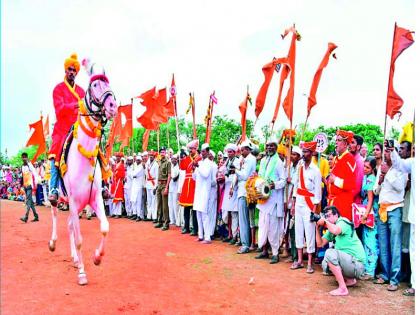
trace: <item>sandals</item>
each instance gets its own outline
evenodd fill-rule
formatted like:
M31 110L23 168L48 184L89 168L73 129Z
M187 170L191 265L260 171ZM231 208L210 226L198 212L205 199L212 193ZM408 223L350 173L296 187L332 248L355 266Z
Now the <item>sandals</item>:
M398 290L398 285L394 284L390 284L387 286L387 290L393 292Z
M314 273L314 270L312 266L310 265L308 265L306 271L306 273L310 274Z
M407 288L409 289L404 290L402 294L405 296L415 296L415 289L411 288Z
M373 281L374 284L378 284L382 285L390 282L385 280L381 277L378 277L377 279Z
M290 268L292 270L300 269L304 268L303 264L299 264L298 262L294 262Z
M374 279L375 278L371 275L369 274L365 274L361 276L360 279L361 280L366 281L370 281Z

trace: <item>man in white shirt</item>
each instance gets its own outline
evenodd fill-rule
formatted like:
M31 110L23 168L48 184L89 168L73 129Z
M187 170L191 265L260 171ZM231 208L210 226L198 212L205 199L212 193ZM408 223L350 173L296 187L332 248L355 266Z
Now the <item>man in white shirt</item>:
M380 256L381 273L373 283L380 284L390 283L387 288L388 291L397 291L398 289L401 266L402 230L402 210L404 203L404 196L407 179L407 174L403 173L396 168L392 166L392 161L386 157L380 168L374 187L374 193L379 195L379 218L377 222Z
M403 294L407 296L415 296L415 275L416 271L415 258L415 179L416 175L415 170L415 160L414 156L406 159L402 159L392 147L388 147L390 148L386 148L385 153L386 158L391 157L393 168L403 172L411 174L411 184L410 205L408 211L408 220L410 223L410 239L409 250L410 254L411 274L411 288L406 289Z
M174 153L171 157L171 171L169 187L168 200L169 211L170 225L177 225L179 226L179 222L177 224L178 208L179 207L178 202L178 186L180 173L178 161L178 155Z
M215 152L211 150L210 150L208 159L212 162L211 165L211 186L209 199L208 204L208 213L209 219L210 233L211 239L214 239L214 234L216 225L217 217L217 181L217 176L218 168L215 162Z
M136 155L136 161L132 175L133 179L130 198L131 202L132 210L132 215L131 220L141 221L145 218L144 214L143 201L143 189L145 178L145 164L142 160L141 152Z
M211 242L210 220L208 214L208 203L210 195L212 176L211 171L212 169L211 162L208 158L210 149L208 144L204 143L201 148L201 160L197 162L193 162L193 167L194 171L192 175L195 182L195 188L193 208L197 213L198 229L198 241L202 241L203 244L210 244Z
M247 203L246 198L247 193L245 188L246 182L251 175L255 173L256 169L256 158L251 154L252 146L251 142L248 139L242 143L240 147L241 149L242 158L240 162L240 168L235 170L238 182L238 211L239 219L240 237L242 246L237 253L240 254L248 253L250 245L250 228L249 211Z
M147 216L148 220L153 219L153 223L157 223L157 207L156 192L158 177L158 164L155 159L156 155L152 150L149 154L149 159L146 165L146 180L147 202L147 212L148 210Z
M278 252L280 244L280 235L282 235L284 215L284 205L283 201L284 193L284 189L286 182L286 174L284 164L277 153L278 140L274 139L270 139L266 144L267 155L263 158L262 158L259 170L258 175L264 179L269 183L271 190L270 197L263 203L258 203L257 206L260 212L259 217L258 246L262 249L261 253L255 257L257 259L268 258L267 241L270 243L272 250L272 258L269 264L274 264L279 262Z
M21 168L23 185L22 186L24 189L26 198L25 201L27 210L25 216L21 217L20 220L26 223L27 222L30 210L32 210L34 217L33 222L39 221L39 217L36 211L33 200L32 195L32 191L35 187L35 183L34 179L37 175L33 166L29 160L28 161L28 156L26 152L23 152L21 156L23 163Z
M131 194L133 178L134 166L133 164L134 160L132 156L127 157L125 178L124 189L124 198L126 213L128 218L132 218L133 212L131 198Z
M298 253L298 260L292 264L291 269L296 269L303 268L303 249L306 237L308 260L307 273L313 273L314 269L312 263L315 250L315 243L316 223L311 220L311 213L316 212L317 206L321 202L322 192L322 176L317 166L312 163L312 156L315 151L317 146L317 142L305 142L301 144L303 158L298 165L298 170L296 174L296 183L293 194L293 202L291 210L291 214L295 216L295 234L296 246Z

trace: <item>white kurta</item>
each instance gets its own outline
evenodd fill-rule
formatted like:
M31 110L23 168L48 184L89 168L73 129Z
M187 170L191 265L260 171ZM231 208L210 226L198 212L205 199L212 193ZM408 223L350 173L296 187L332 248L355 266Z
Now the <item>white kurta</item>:
M212 166L211 173L211 186L208 205L208 209L207 211L209 218L209 223L210 235L213 235L215 230L216 223L217 217L217 180L216 182L218 168L216 164L212 161L211 168Z
M177 198L178 194L178 189L179 177L180 173L179 166L177 163L175 166L171 163L171 177L169 185L168 193L168 202L169 212L170 224L175 224L179 225L179 220L177 220L178 213L178 209L179 207Z
M227 213L228 211L232 211L236 212L238 211L237 206L237 200L238 186L234 187L233 194L230 198L230 189L232 185L232 183L236 175L234 174L230 174L229 176L225 176L225 187L222 206L223 218L227 217ZM235 169L240 169L240 163L239 159L235 157L233 160L227 160L224 167L226 170L226 172L228 172L231 164L235 165ZM226 223L227 220L224 219Z
M212 163L207 157L206 159L198 162L198 166L195 170L192 176L196 182L195 189L194 197L195 195L193 206L193 210L207 213L208 203L209 198L210 194L211 184L212 176L211 178Z
M156 189L158 181L158 164L155 159L152 163L148 162L146 165L146 179L145 186L147 193L147 218L155 220L157 219L157 204L156 195L152 193L154 189Z
M124 199L127 215L132 215L132 205L130 197L131 197L131 192L133 179L134 165L135 164L130 164L132 165L127 165L126 170L126 174L124 186Z

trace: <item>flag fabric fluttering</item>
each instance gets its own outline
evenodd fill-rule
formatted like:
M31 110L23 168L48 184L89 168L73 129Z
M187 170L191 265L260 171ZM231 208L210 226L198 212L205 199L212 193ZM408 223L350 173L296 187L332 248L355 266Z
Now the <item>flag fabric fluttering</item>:
M213 110L214 104L217 104L217 99L215 96L215 91L213 91L209 98L209 105L207 111L207 113L204 120L205 121L206 129L205 143L210 143L211 129L212 120Z
M176 95L176 87L175 83L174 74L172 76L172 80L170 90L170 97L165 107L166 107L166 114L169 116L167 117L172 117L177 116L177 112Z
M402 52L413 44L414 40L412 34L413 32L398 26L395 24L392 52L390 68L389 77L387 98L386 105L386 113L392 120L396 114L401 114L400 110L404 103L402 98L395 92L394 87L393 80L395 68L395 62L399 56Z
M113 147L115 139L114 134L115 136L115 131L117 123L118 120L115 117L111 125L108 137L107 142L105 146L105 155L108 160L111 157L113 149Z
M282 36L283 40L289 32L292 32L292 37L288 55L287 60L288 58L288 64L290 68L290 80L289 89L283 102L283 108L285 113L291 124L293 119L293 105L294 97L295 75L295 71L296 49L296 40L300 40L300 36L296 30L294 26L284 31L286 32Z
M272 120L271 123L272 121L273 127L277 118L279 109L280 108L281 98L282 93L285 80L287 79L290 73L290 66L286 63L284 63L284 65L281 70L279 86L279 91L275 107L275 109ZM274 62L277 62L277 58L276 61ZM281 64L280 62L279 65Z
M192 115L193 125L193 139L197 139L196 127L195 120L195 98L193 93L189 93L190 98L189 99L189 105L186 112L186 116L191 110Z
M120 150L125 147L129 145L130 138L131 138L133 133L132 114L132 104L127 104L129 105L120 105L118 109L118 114L116 118L117 122L116 124L119 128L116 130L120 133L115 132L114 137L119 139L121 142ZM123 125L123 116L124 118L125 123Z
M239 108L241 115L241 119L242 133L240 142L242 143L243 142L246 140L246 114L247 112L248 102L251 103L251 98L248 92L247 93L246 97L244 100L239 106Z
M338 46L333 43L328 43L328 47L326 52L314 76L310 91L309 98L308 96L307 113L307 117L309 117L311 110L317 103L316 95L319 84L323 70L328 65L329 59L329 58L332 53L337 47ZM334 53L332 58L336 58Z
M264 107L266 99L267 92L273 76L274 70L275 72L276 65L280 64L284 64L288 62L287 58L274 58L273 61L263 66L262 71L264 75L264 81L257 95L256 101L255 104L255 114L257 118L258 118L262 111Z
M46 143L44 134L42 116L37 122L30 124L29 125L30 130L34 130L31 136L27 142L25 146L25 147L32 146L30 145L38 146L37 150L31 161L33 164L42 153L46 152Z

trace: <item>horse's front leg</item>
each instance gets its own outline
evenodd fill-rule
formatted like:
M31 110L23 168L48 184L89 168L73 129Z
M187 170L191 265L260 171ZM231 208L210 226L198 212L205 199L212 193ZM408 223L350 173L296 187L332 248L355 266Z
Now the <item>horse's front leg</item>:
M101 240L99 246L95 251L93 259L95 265L99 265L105 252L105 244L106 240L109 230L109 223L106 216L105 212L104 203L100 190L98 189L95 200L91 205L95 212L100 222L100 230L102 235Z
M70 216L69 220L73 231L75 248L78 260L78 267L79 271L78 278L78 285L86 285L88 282L86 274L84 268L82 253L81 248L82 250L82 234L81 236L79 217L78 215L83 207L77 202L71 197L69 201L70 211Z
M51 206L52 224L52 233L51 238L49 242L49 249L51 252L55 251L57 238L57 207L55 207Z

